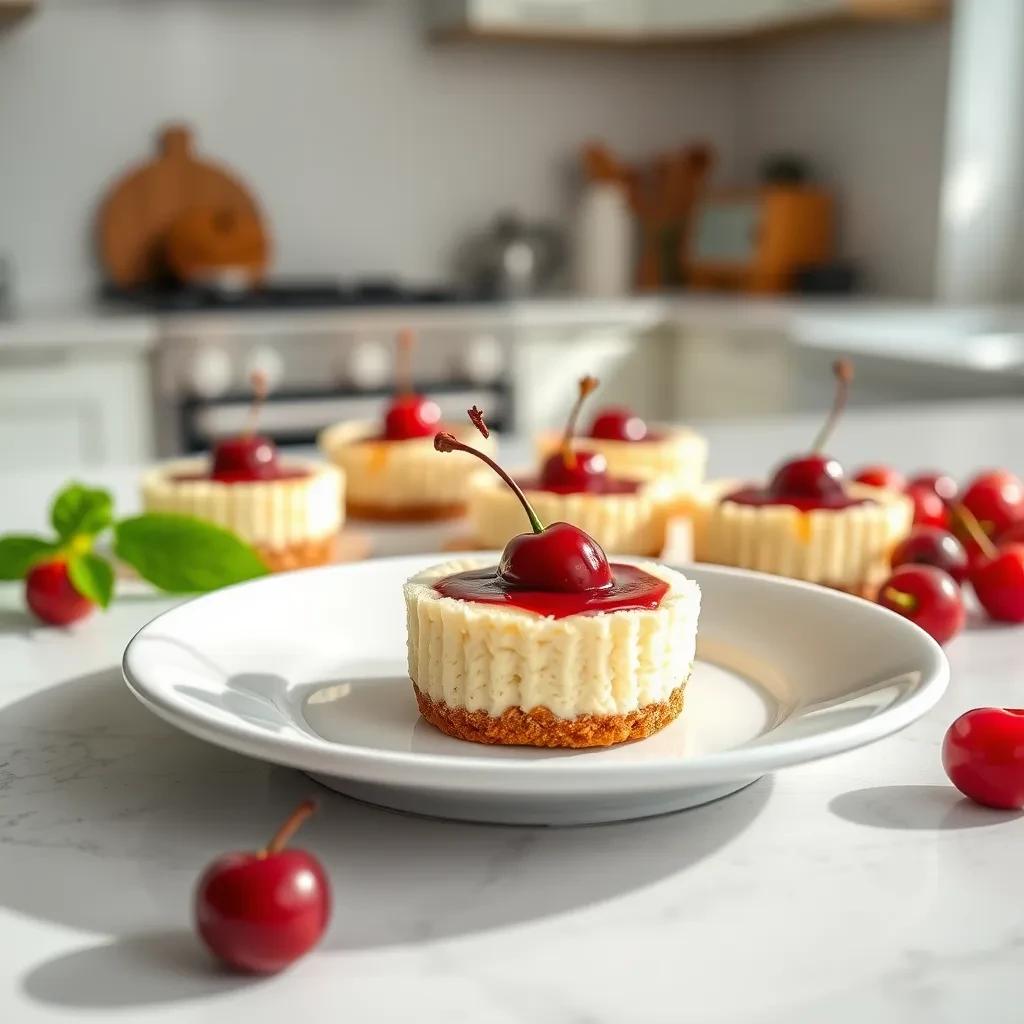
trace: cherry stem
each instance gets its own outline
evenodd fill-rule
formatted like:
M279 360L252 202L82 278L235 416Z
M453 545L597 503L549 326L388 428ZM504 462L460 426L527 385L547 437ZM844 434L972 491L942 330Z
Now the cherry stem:
M883 594L888 600L907 611L912 612L917 608L918 602L916 597L904 591L901 591L891 586L884 587Z
M986 557L993 558L999 553L997 547L989 537L972 511L962 504L956 504L952 510L954 515L960 520L971 537Z
M413 394L412 352L415 342L413 330L406 328L399 331L397 338L396 373L396 379L398 386L398 395L407 396Z
M572 447L572 443L579 414L586 399L599 385L599 379L588 375L580 379L578 395L568 417L561 444L561 452L564 463L567 468L571 468L575 463L575 457Z
M309 817L317 810L317 802L312 799L307 799L298 805L280 827L262 852L263 857L279 853L305 821Z
M520 487L508 473L492 459L484 453L458 440L453 434L446 432L439 432L434 439L434 446L437 451L442 452L461 451L475 456L489 466L513 491L522 505L528 517L534 533L538 534L544 531L544 527Z
M847 360L842 359L834 361L833 370L836 380L836 388L832 406L828 416L817 436L812 447L812 452L821 453L832 434L845 407L848 395L849 385L853 377L853 365Z
M254 435L262 412L263 406L269 390L269 383L266 373L260 370L253 370L250 376L250 383L253 395L249 415L248 423L245 433L250 436Z

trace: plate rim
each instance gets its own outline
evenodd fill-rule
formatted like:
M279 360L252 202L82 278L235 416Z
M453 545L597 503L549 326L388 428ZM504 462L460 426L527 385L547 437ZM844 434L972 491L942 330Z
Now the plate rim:
M430 788L455 781L462 790L491 790L499 775L507 792L510 775L523 782L541 780L552 793L592 788L587 784L615 782L615 789L673 788L716 780L745 777L808 762L865 746L898 732L926 714L941 699L950 679L950 666L942 647L921 628L894 612L859 597L811 583L738 568L701 563L669 565L679 571L756 579L759 585L807 591L836 604L869 605L878 616L895 621L920 647L923 662L915 691L904 700L870 718L817 733L755 746L742 746L681 759L662 758L624 762L557 759L511 760L476 754L460 755L389 750L334 742L318 737L279 736L259 730L238 718L221 719L196 707L187 711L146 684L130 665L138 644L159 621L186 606L236 589L275 585L281 579L345 573L365 564L408 563L412 571L440 562L488 554L480 551L396 555L357 563L317 567L284 574L265 576L193 597L157 615L136 631L126 646L120 664L127 688L141 703L170 724L205 741L246 755L305 770L364 780ZM618 556L619 561L656 561ZM416 776L428 767L430 778Z

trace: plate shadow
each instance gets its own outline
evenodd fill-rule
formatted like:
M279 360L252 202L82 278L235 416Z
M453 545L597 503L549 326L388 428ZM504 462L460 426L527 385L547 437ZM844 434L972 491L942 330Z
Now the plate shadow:
M1 835L6 867L0 874L0 905L24 915L81 930L98 944L40 963L23 978L24 991L39 1002L88 1008L169 1003L239 984L211 969L184 918L195 880L211 858L230 849L254 848L265 840L298 800L316 792L322 808L303 830L298 843L320 856L331 879L338 912L323 943L327 949L363 949L434 941L564 914L625 896L691 869L741 834L764 808L773 786L767 778L719 802L663 817L609 825L563 829L478 825L418 817L371 806L322 790L299 772L252 760L191 738L160 721L130 695L116 668L67 681L0 710ZM54 878L74 873L74 888L54 884Z

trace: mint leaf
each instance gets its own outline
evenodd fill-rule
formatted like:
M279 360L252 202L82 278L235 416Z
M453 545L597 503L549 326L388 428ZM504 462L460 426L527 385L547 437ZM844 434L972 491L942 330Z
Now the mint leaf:
M96 535L112 523L112 497L106 490L90 488L82 484L72 483L63 489L54 500L51 510L51 521L61 540L68 540L79 534Z
M114 583L114 570L108 561L90 552L72 556L68 562L68 572L71 583L80 594L104 608L108 606L113 595Z
M34 563L56 550L57 545L42 538L30 535L8 535L0 539L0 580L18 580L23 578Z
M224 528L190 517L168 514L149 513L115 523L115 554L134 568L141 576L162 590L178 593L206 591L267 574L267 568L254 549Z

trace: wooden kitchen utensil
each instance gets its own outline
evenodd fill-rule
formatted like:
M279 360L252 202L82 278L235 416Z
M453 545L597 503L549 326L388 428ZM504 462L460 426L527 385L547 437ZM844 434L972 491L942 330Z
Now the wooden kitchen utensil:
M110 280L123 288L153 283L169 276L166 247L168 233L177 220L194 208L219 212L236 224L256 225L263 236L263 271L269 258L269 246L259 205L245 186L231 173L218 165L198 159L193 153L191 132L186 126L174 125L161 132L158 157L131 170L114 184L103 201L98 215L98 239L101 259Z

